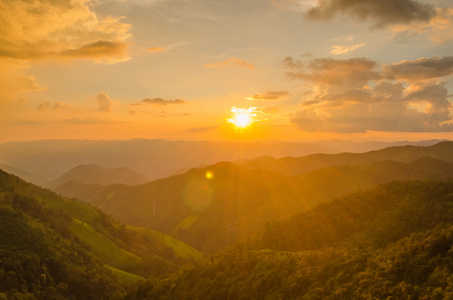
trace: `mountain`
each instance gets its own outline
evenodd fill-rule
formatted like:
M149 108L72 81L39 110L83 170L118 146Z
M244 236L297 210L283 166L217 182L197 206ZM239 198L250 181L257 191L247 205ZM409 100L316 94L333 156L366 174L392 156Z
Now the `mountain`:
M196 250L180 241L163 234L146 229L126 226L115 221L98 210L79 202L63 198L50 191L25 182L17 177L0 171L0 296L18 299L46 298L59 299L75 298L80 299L119 299L125 295L131 284L177 270L186 263L199 259L200 255Z
M199 169L193 169L186 173L136 186L114 185L107 186L97 185L86 185L75 182L68 182L55 190L64 195L81 199L100 209L127 224L149 228L173 235L203 252L215 252L250 236L263 228L268 221L283 218L308 209L318 203L330 201L334 198L354 192L371 188L379 184L394 180L425 179L442 179L453 178L453 164L436 159L425 157L409 163L385 161L352 165L333 166L296 176L290 176L263 170L252 170L236 164L226 162Z
M38 183L42 183L46 182L46 178L45 177L41 177L38 175L12 167L8 165L0 164L0 169L6 172L14 175L19 177L28 182Z
M444 141L433 145L425 146L415 146L411 145L390 147L378 150L362 153L314 154L301 157L286 157L278 159L271 157L263 157L250 160L244 164L247 168L262 170L267 170L284 174L291 175L302 174L329 166L366 163L382 161L410 162L425 157L429 157L434 158L448 162L453 162L453 142L449 141Z
M88 165L80 165L73 168L61 176L56 180L43 185L49 188L57 187L62 184L69 181L75 181L83 183L103 184L104 185L120 183L131 185L135 185L147 182L148 180L145 175L134 171L124 167L120 168L104 168L94 164Z
M312 143L294 143L277 141L257 142L217 142L195 141L178 141L134 139L130 140L44 140L21 142L11 142L0 145L0 163L28 172L41 179L31 182L41 184L54 180L69 170L79 165L94 164L106 167L115 168L125 167L146 175L150 179L156 179L171 176L194 167L213 164L222 161L234 161L240 159L250 159L262 156L270 156L278 158L289 156L296 157L316 153L360 152L383 148L394 144L375 142L361 143L337 140ZM402 142L397 144L431 144L437 141L424 141L422 142Z
M453 209L453 181L426 181L394 182L380 186L370 191L353 194L319 206L293 218L270 224L261 242L240 244L218 253L198 264L154 282L148 282L137 289L131 299L158 299L166 297L172 299L450 299L453 295ZM287 247L292 240L291 252Z

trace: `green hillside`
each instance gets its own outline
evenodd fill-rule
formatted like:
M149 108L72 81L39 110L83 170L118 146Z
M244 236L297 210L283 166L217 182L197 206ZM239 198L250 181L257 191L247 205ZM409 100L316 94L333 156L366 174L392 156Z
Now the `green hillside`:
M329 201L336 197L371 188L379 184L394 180L427 179L444 179L453 178L453 164L433 158L425 157L409 163L386 161L328 167L301 175L291 176L260 170L252 170L233 163L221 163L200 169L193 169L184 174L136 186L114 185L109 186L85 185L74 182L70 182L58 189L60 193L86 201L127 224L154 229L176 237L204 252L214 252L247 238L263 228L268 221L287 217L308 209L318 203ZM212 174L211 178L206 177L207 173Z
M312 210L289 219L270 224L266 232L254 242L241 244L221 252L188 269L160 280L148 281L135 292L133 299L450 299L453 294L453 181L413 181L409 182L392 182L367 192L356 193L316 207ZM274 250L265 249L271 245Z
M96 209L75 201L65 199L52 192L25 182L0 170L0 283L0 293L5 293L15 299L29 299L27 295L33 295L39 298L45 298L55 294L55 299L76 297L78 299L119 299L125 295L131 282L176 271L183 265L201 257L197 251L181 242L164 235L145 229L129 228L115 221Z

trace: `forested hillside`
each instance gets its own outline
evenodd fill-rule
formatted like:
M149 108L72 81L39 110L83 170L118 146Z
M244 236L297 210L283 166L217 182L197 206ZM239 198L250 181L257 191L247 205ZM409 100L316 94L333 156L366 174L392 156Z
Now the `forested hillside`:
M430 181L391 182L368 192L359 192L320 206L292 218L269 224L268 229L253 242L241 244L221 252L204 261L162 280L149 280L137 290L133 299L448 299L453 297L453 182Z
M25 182L0 170L0 296L7 296L12 299L35 299L31 295L40 299L61 299L66 298L87 299L120 299L125 296L131 285L149 278L176 271L183 264L201 258L196 250L173 238L150 230L128 227L117 222L98 210L78 202L62 198L52 192Z
M116 185L105 186L97 185L86 185L75 182L69 182L56 189L59 193L86 201L127 224L149 228L173 235L204 252L212 252L222 249L250 236L262 229L268 221L284 218L308 209L318 203L330 201L334 198L354 192L371 188L378 184L396 180L425 179L444 179L453 178L453 164L433 158L425 157L408 163L389 161L382 161L350 165L332 166L297 176L290 176L264 170L252 170L239 164L222 163L199 169L193 169L184 174L136 186Z

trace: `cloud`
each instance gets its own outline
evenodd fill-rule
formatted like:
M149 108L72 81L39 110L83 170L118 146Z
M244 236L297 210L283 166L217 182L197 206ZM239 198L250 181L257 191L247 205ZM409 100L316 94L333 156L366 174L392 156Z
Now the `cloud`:
M289 93L285 91L281 91L275 92L270 91L263 94L255 94L249 97L246 98L249 100L278 100L278 99L290 96L290 94Z
M345 132L343 133L374 131L405 132L432 132L453 131L453 125L451 119L452 105L448 99L449 95L444 83L438 83L438 79L452 74L451 57L434 57L396 63L392 65L386 65L381 68L374 62L365 58L361 58L346 60L322 59L315 59L305 63L289 58L285 59L286 64L291 71L288 75L292 78L296 78L311 84L312 89L290 121L302 131L317 132Z
M231 66L244 68L253 69L255 68L253 64L245 61L241 59L234 57L232 57L220 63L212 64L207 64L203 66L206 68L218 68L222 69Z
M150 47L146 49L146 51L151 52L164 52L169 51L175 48L186 45L191 44L188 42L177 42L165 47L159 47L161 46L154 47Z
M304 12L311 8L315 7L318 3L318 0L272 0L272 5L277 8L283 10L288 10L300 12Z
M58 102L56 102L53 107L56 110L67 109L71 107L71 104L60 101Z
M61 110L70 108L71 106L70 104L63 102L62 101L54 103L53 105L49 102L45 101L38 104L37 109L39 111L44 112L50 109L57 110Z
M37 110L42 112L47 111L50 107L50 103L48 102L43 102L39 104L38 103Z
M422 3L414 0L326 0L324 1L319 1L317 6L309 9L305 14L307 18L314 20L329 20L339 15L345 15L363 21L372 21L376 27L382 27L394 24L407 24L415 22L427 22L436 15L436 11L431 5Z
M126 51L126 40L131 37L130 31L131 25L121 22L122 17L102 16L97 14L92 10L93 2L85 0L46 0L34 1L19 0L15 1L0 1L0 18L1 22L0 31L1 40L0 45L0 93L13 93L26 90L43 90L33 77L26 75L24 71L32 61L50 59L89 59L111 63L128 59Z
M205 127L202 127L192 128L188 130L188 132L197 133L204 132L216 129L219 127L216 126L209 126Z
M66 119L62 120L62 123L73 125L89 125L108 124L115 124L124 123L126 122L113 120L101 119L92 117L80 118L76 117L74 118Z
M315 83L320 87L323 85L328 85L332 88L337 87L342 89L346 88L361 88L370 80L378 80L382 78L382 74L375 70L377 63L366 58L353 58L345 60L339 60L328 58L317 58L310 60L308 63L295 60L288 56L283 62L286 67L291 71L286 72L288 76L295 79L299 79Z
M133 103L130 105L135 106L145 104L152 104L162 106L173 104L187 104L187 102L181 99L169 100L161 98L152 98L154 99L148 98L146 98L141 101L142 102L137 103Z
M18 62L4 61L0 60L0 94L10 94L23 91L36 91L45 90L45 88L41 87L34 77L26 74L25 70L29 68L27 64L23 62Z
M431 18L429 22L420 23L414 24L402 24L394 25L390 28L393 33L393 38L399 38L403 39L407 37L411 37L415 35L427 34L433 42L438 43L443 43L449 40L453 39L453 8L437 8L435 17Z
M164 47L149 47L151 48L147 48L146 51L151 52L162 52L166 51L166 48Z
M61 57L68 58L81 58L102 59L107 60L111 58L118 58L118 60L122 57L126 59L126 44L119 42L102 41L98 41L93 43L88 44L76 49L69 49L64 51L59 54Z
M347 54L347 53L357 49L365 45L365 43L361 43L361 44L347 46L343 45L337 45L331 46L331 48L330 53L334 55Z
M398 79L410 81L419 81L430 80L448 76L453 74L453 56L449 56L445 57L437 57L425 58L425 57L414 60L404 60L398 63L395 63L391 65L384 65L383 70Z
M99 109L97 109L101 112L107 112L111 111L115 102L109 98L109 96L105 93L101 92L100 91L96 97L96 99L98 102Z

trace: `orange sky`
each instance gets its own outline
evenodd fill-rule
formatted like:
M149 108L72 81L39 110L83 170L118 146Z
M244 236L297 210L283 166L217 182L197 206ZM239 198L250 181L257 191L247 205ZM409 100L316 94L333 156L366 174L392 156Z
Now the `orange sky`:
M273 139L303 141L322 139L389 140L452 139L453 9L450 1L395 0L396 7L390 8L384 1L296 0L205 1L201 0L69 0L13 1L7 0L0 3L0 142L43 139L109 139L154 138L193 140L242 140ZM248 109L253 107L254 119L252 126L239 130L226 120L233 117L232 107Z

